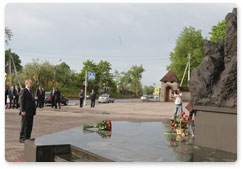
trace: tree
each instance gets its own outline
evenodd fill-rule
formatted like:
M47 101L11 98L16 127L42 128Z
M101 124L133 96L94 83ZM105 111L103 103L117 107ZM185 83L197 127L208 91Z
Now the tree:
M142 65L138 66L137 65L133 65L128 72L128 74L131 78L131 81L130 90L136 93L137 97L139 93L141 90L142 92L142 85L141 81L142 77L142 74L145 70Z
M121 76L120 81L121 87L123 91L129 91L130 90L129 87L131 82L131 78L129 74L127 73L129 72L121 72Z
M101 91L105 92L110 91L110 90L115 88L115 84L113 80L113 78L111 73L112 67L111 69L111 64L107 61L105 61L101 60L97 66L97 67L96 71L97 69L96 76L97 80L99 80L99 93L101 93Z
M191 70L195 67L199 65L204 56L204 50L203 45L205 40L203 38L201 34L201 30L195 30L195 28L191 27L184 27L183 31L181 33L178 38L176 42L176 46L170 54L170 59L171 63L168 67L167 65L167 70L172 70L181 81L188 61L188 57L190 53L190 62ZM184 79L182 86L188 84L187 79Z
M96 72L97 72L96 69L96 65L93 61L89 60L88 60L84 62L83 63L83 67L78 77L79 77L80 87L84 85L85 81L85 77L86 71L89 72L89 71ZM91 81L88 82L88 88L89 86L88 90L95 89L97 92L98 88L98 84L97 77L95 80Z
M9 73L10 64L11 63L11 72L14 72L14 67L11 59L11 62L10 61L10 55L12 55L13 59L17 72L21 71L23 67L22 68L21 61L18 55L14 53L11 53L11 50L5 50L5 73L6 71L9 75L10 71Z
M143 89L143 93L148 95L152 95L154 92L154 86L150 85L151 86L144 86Z
M69 66L64 62L62 62L62 63L56 66L56 79L59 83L60 81L61 87L69 87L72 81L71 76L72 76L72 72Z
M215 42L216 42L216 43L220 41L225 37L226 33L226 21L224 20L220 22L215 26L212 26L211 32L209 32L210 36L211 34L210 41Z
M5 72L6 72L8 76L7 77L6 84L8 85L12 85L12 82L16 84L19 83L20 83L19 75L18 74L22 69L21 61L18 55L14 53L11 53L11 52L10 48L9 50L5 50Z
M115 84L112 77L111 70L111 65L108 61L104 61L102 60L97 64L90 60L88 60L82 64L84 65L79 75L79 80L81 83L81 87L85 80L85 75L86 71L89 72L93 72L97 75L96 76L95 80L89 81L88 84L88 90L94 89L100 93L113 91L114 88L115 90Z
M43 63L38 63L39 60L38 59L34 59L31 63L27 63L23 69L20 74L20 76L23 80L26 79L31 79L34 83L35 86L33 87L36 87L41 84L45 86L43 87L47 86L48 82L53 81L53 77L54 67L48 62L47 61Z
M6 26L5 29L5 44L8 45L9 44L9 40L10 42L13 35L12 31L8 28Z

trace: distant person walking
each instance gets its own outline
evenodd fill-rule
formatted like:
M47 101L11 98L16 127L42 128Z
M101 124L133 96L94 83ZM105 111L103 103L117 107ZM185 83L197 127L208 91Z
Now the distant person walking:
M41 101L42 107L44 107L45 93L45 91L43 87L42 88L42 96Z
M14 108L13 102L14 96L14 86L10 86L12 87L10 88L8 94L10 102L10 104L9 108Z
M39 88L37 90L37 103L36 107L42 108L43 107L42 103L43 93L44 95L42 88L43 88L42 85L39 85Z
M80 108L84 107L83 106L84 96L85 98L84 93L82 89L81 90L79 94L80 104Z
M61 93L58 89L57 87L55 93L56 93L55 96L54 100L55 99L54 103L55 101L55 109L57 109L57 104L60 110L61 109L60 100Z
M55 101L56 91L56 87L53 87L53 91L52 89L51 93L52 105L52 109L55 105Z
M6 88L5 91L5 108L7 108L8 107L7 102L9 90Z
M18 109L19 107L19 95L20 89L17 84L16 86L15 84L15 87L13 91L14 98L13 99L13 108L14 108Z
M95 106L96 93L95 92L93 88L92 91L92 92L90 96L91 102L91 108L94 108Z
M174 99L175 99L174 104L175 102L174 109L174 120L176 120L176 118L178 110L179 110L181 115L182 111L182 94L179 88L178 88L173 95Z
M19 139L20 143L24 143L25 140L31 138L31 134L33 126L34 115L36 114L36 109L35 102L34 93L31 88L32 88L33 84L31 79L25 81L26 88L22 89L19 94L20 104L20 114L22 118L21 123L20 137Z

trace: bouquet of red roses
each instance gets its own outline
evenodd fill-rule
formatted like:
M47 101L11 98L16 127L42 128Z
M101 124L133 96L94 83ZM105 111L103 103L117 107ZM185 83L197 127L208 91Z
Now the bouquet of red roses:
M189 134L187 133L188 125L189 116L184 113L186 112L182 112L182 116L180 116L178 115L176 120L172 119L170 121L170 127L171 131L176 131L177 134L181 134L185 136L186 136Z
M85 125L83 126L83 130L85 130L89 128L96 128L101 131L111 131L112 129L112 125L111 120L104 120L94 125Z

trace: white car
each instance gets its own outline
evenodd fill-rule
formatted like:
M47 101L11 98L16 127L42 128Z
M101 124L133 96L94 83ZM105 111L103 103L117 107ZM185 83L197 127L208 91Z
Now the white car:
M115 100L111 95L107 94L102 94L98 99L98 103L114 103Z
M145 95L141 96L140 100L141 98L141 102L142 100L144 102L149 100L149 99L148 95Z

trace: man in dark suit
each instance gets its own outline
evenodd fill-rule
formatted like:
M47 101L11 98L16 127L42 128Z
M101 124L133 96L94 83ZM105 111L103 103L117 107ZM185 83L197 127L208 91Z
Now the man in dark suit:
M57 109L57 104L60 110L61 109L60 100L60 96L61 94L59 90L58 89L57 87L55 93L56 93L55 96L55 102L54 100L55 104L55 109Z
M10 88L8 94L10 102L10 104L9 108L14 108L13 102L14 96L14 86L10 86L12 87Z
M25 140L31 138L31 131L32 133L34 115L36 114L36 109L35 102L34 93L31 88L32 88L33 84L31 79L25 81L26 88L22 89L19 95L20 107L20 114L22 118L21 124L20 137L19 139L20 143L24 143Z
M96 93L95 92L93 88L92 91L92 92L90 96L91 102L91 108L94 108L95 106Z
M41 84L37 90L37 103L36 107L42 108L43 107L42 102L42 100L44 92L42 89L43 89L42 85Z
M52 106L52 109L55 105L55 101L56 93L56 87L53 87L53 90L51 92Z
M16 107L17 110L19 106L19 95L20 89L17 84L16 86L15 84L14 92L13 93L14 97L13 102L13 107Z

